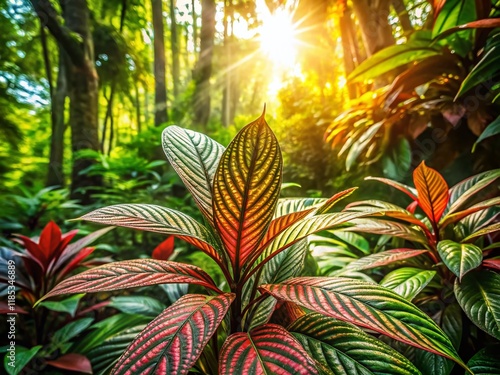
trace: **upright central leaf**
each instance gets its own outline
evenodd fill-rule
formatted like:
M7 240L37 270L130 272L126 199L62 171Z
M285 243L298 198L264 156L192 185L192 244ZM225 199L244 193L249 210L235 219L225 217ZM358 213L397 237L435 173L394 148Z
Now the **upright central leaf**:
M282 157L276 138L262 116L243 128L229 145L222 157L215 176L214 185L214 214L215 224L232 264L237 275L242 266L258 245L264 235L273 215L280 191L281 179Z

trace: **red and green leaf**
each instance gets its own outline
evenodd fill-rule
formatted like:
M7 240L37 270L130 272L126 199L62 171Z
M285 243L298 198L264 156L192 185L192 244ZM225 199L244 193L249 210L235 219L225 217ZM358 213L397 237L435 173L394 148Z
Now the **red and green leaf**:
M173 235L199 248L211 257L221 266L224 264L222 257L216 249L213 238L209 231L203 226L187 215L178 211L156 205L144 204L121 204L98 209L82 216L80 219L97 223L130 228L169 235Z
M168 159L190 192L201 211L211 224L214 224L212 205L212 186L215 173L221 157L224 151L224 147L204 134L181 128L177 126L169 126L164 131L162 135L164 151Z
M421 249L417 250L413 249L399 248L401 249L393 249L385 251L378 253L368 255L350 263L342 270L357 271L371 269L391 264L402 260L409 259L428 252L429 251L425 249Z
M275 209L280 191L282 162L281 153L276 138L262 116L241 130L230 144L221 159L214 180L213 204L216 228L237 274L250 255L256 250L270 223Z
M234 298L234 294L223 294L215 297L210 297L202 295L186 295L164 311L148 325L135 339L120 358L112 371L113 375L123 374L129 375L165 374L174 375L187 374L202 353L203 349L217 329L228 310Z
M461 242L468 242L476 239L482 236L498 231L500 231L500 223L495 223L490 225L489 225L471 234L462 240Z
M247 333L235 333L228 337L221 350L219 375L271 375L275 374L288 375L303 374L301 375L315 374L319 373L310 357L298 341L286 330L281 326L273 324L267 324L258 327Z
M439 254L443 262L447 267L451 271L461 280L464 275L470 271L480 266L483 258L482 250L478 247L472 244L463 244L448 240L443 240L438 243L437 248Z
M404 356L380 340L376 339L354 325L315 313L311 313L300 318L290 326L289 330L318 364L318 368L325 369L327 373L338 375L355 375L362 374L385 375L421 375L420 371Z
M187 283L201 285L211 289L215 291L220 292L213 281L208 274L201 269L195 266L175 262L150 259L137 259L135 260L116 262L93 268L71 277L63 281L42 298L45 299L56 295L72 293L81 293L111 291L127 288L140 287L151 285L174 283Z
M379 219L372 218L368 219L359 218L349 221L353 225L340 229L343 231L350 231L368 233L387 235L402 238L406 240L423 244L427 244L428 240L420 229L414 228L406 224Z
M261 286L261 290L269 293L276 298L295 303L310 310L376 331L399 341L440 355L451 359L465 367L449 339L429 317L415 306L391 290L371 283L343 278L327 278L301 277L289 280L285 283Z
M500 204L500 197L496 197L476 204L469 208L455 213L446 215L442 218L440 223L440 227L443 228L450 224L458 221L474 213Z
M435 170L426 166L423 161L415 170L413 174L414 183L418 193L418 201L421 208L434 225L438 223L448 203L449 197L448 187L443 177Z
M436 274L436 271L428 270L424 270L412 267L402 267L390 272L380 281L380 285L390 289L409 301L411 301L426 287Z

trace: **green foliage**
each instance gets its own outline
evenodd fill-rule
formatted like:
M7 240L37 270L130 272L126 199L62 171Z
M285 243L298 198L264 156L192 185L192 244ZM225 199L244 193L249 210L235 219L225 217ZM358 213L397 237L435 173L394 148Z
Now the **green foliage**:
M218 286L202 268L172 261L145 259L119 262L97 267L63 281L36 303L59 294L107 291L158 284L189 283L204 287L208 294L186 294L162 312L133 340L114 366L113 373L140 372L144 374L153 373L160 364L169 373L187 374L191 369L204 373L217 372L231 374L245 374L249 368L256 372L279 371L289 374L302 373L317 374L329 365L315 361L321 357L315 346L296 338L282 326L271 323L279 310L274 299L306 308L351 324L339 323L338 328L354 330L352 340L346 341L344 349L355 350L363 342L383 348L382 352L373 351L372 355L381 363L390 352L389 348L350 324L367 328L408 344L451 359L465 367L449 339L425 313L390 289L371 283L340 278L298 277L307 251L305 237L323 230L347 227L360 218L379 211L326 213L340 200L352 193L352 188L320 202L295 200L278 202L282 173L282 158L276 138L262 116L240 131L226 149L204 135L174 126L168 127L163 134L164 151L192 195L205 219L205 225L200 224L181 212L159 206L142 204L124 204L98 209L83 216L85 220L172 235L195 246L215 261L226 281ZM393 365L398 373L419 373L417 369L401 356L394 353L401 361ZM286 320L293 321L303 315L304 311L296 307L288 312ZM325 345L333 345L326 336L317 339ZM373 371L379 366L375 363L363 363ZM328 356L332 362L336 354L329 349ZM320 323L321 315L314 315L314 321ZM294 207L305 207L300 211L289 210ZM185 343L180 349L176 344L179 340Z

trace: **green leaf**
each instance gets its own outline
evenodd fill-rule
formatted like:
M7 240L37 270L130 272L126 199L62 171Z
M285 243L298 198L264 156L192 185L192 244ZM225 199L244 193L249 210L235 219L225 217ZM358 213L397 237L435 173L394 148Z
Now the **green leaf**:
M496 197L476 204L469 208L462 211L456 212L452 214L447 215L443 217L440 223L440 228L444 228L448 225L455 222L460 220L476 212L481 211L487 209L491 207L500 205L500 197Z
M410 267L404 267L395 270L386 275L379 284L388 288L410 301L421 292L434 277L437 271L426 270Z
M472 152L474 152L477 145L478 144L485 139L494 136L498 134L500 134L500 116L499 116L487 126L485 130L483 131L474 144L473 149L472 147Z
M66 299L59 301L45 301L40 303L40 306L43 306L50 310L60 312L64 312L70 314L74 318L76 311L78 307L79 302L84 295L84 293L81 294L77 294Z
M220 292L213 281L208 274L201 269L195 266L169 261L150 259L138 259L134 260L116 262L93 268L64 280L42 298L45 299L56 295L74 293L83 293L120 290L120 289L170 283L187 283L201 285L216 291ZM41 302L45 304L48 302Z
M499 355L500 349L500 345L496 344L497 345L491 345L484 348L478 352L471 358L467 364L475 375L500 375L500 360Z
M23 369L36 355L42 347L41 345L35 346L30 349L17 345L15 349L15 354L14 358L10 358L9 352L7 352L4 358L4 365L6 372L10 375L18 375Z
M299 374L306 375L319 373L312 360L304 349L296 339L286 330L281 326L273 324L268 324L255 328L249 332L235 333L228 337L221 350L219 375L245 375L249 374L262 375L272 375L276 374L287 375L294 375Z
M438 243L437 248L439 254L444 263L448 268L451 271L461 280L466 273L480 266L483 258L482 251L479 247L471 244L462 244L449 240L445 240Z
M275 308L277 300L269 296L259 303L253 304L248 310L245 314L242 321L242 326L246 332L247 331L264 324L268 323Z
M416 40L407 43L394 45L387 47L376 53L356 67L348 76L348 80L352 82L374 79L394 69L412 62L418 61L430 56L436 55L440 53L438 49L430 47L430 41L422 41Z
M165 307L161 302L154 298L145 296L116 296L111 298L111 303L107 306L115 308L125 313L132 314L140 314L155 317L163 311Z
M66 343L81 333L91 325L93 321L93 318L82 318L67 324L60 329L55 332L53 336L50 344L56 347L60 347L60 344Z
M264 114L260 118L244 127L236 136L223 154L214 178L213 203L215 226L233 267L234 274L238 277L249 256L255 252L272 219L279 195L282 177L282 158L277 139L265 121Z
M162 373L172 375L179 374L187 374L202 353L203 349L217 329L227 312L234 298L234 294L225 294L214 297L193 294L184 296L171 306L166 309L145 328L133 341L118 361L112 372L113 375L124 374L139 374L144 375Z
M383 122L379 122L368 127L358 139L354 142L350 148L346 158L346 171L349 171L352 166L355 165L356 161L361 153L366 149L379 130L383 124Z
M353 324L370 329L413 346L447 357L464 366L451 342L436 324L427 315L405 299L389 289L371 283L348 279L331 277L327 278L302 277L289 280L285 283L261 286L261 290L266 291L276 298L295 303L310 310Z
M401 138L396 146L384 155L382 159L383 174L388 178L397 180L401 180L408 175L411 167L412 157L411 147L409 141L405 138Z
M492 233L500 230L500 223L494 223L475 232L463 239L462 242L468 242L484 235Z
M216 170L222 155L224 151L224 147L204 134L181 128L177 126L169 126L164 130L162 135L164 152L172 165L190 192L201 211L208 220L213 224L212 198L212 185Z
M392 236L402 238L406 240L423 244L427 244L427 239L421 230L417 230L406 224L384 220L371 218L369 219L354 219L349 221L352 226L340 229L344 231L354 231L358 232L379 234ZM371 211L365 214L372 214Z
M98 209L82 216L80 219L97 223L130 228L169 235L173 235L201 249L216 261L220 265L224 264L221 256L214 246L215 241L207 228L203 226L187 215L181 212L160 206L147 204L121 204Z
M314 360L320 364L319 368L326 369L328 374L339 375L398 375L421 374L409 360L388 345L378 340L351 324L315 313L311 313L304 316L295 321L288 329L302 345Z
M363 257L358 260L352 262L348 265L341 271L357 271L375 268L386 265L403 260L415 257L428 252L428 250L424 249L417 250L413 249L405 249L393 249L373 254Z
M491 80L498 76L498 70L497 68L500 63L500 45L495 45L487 51L483 57L472 69L462 83L455 97L455 100L463 95L476 86L485 83L486 80Z
M486 270L471 272L464 277L460 283L458 279L456 279L454 290L457 300L468 317L474 324L489 334L500 340L500 275Z

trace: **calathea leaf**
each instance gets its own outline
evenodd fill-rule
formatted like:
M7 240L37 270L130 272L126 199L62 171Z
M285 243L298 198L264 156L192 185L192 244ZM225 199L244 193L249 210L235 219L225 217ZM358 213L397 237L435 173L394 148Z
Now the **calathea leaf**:
M479 230L471 234L462 240L462 242L468 242L476 239L487 234L489 234L500 230L500 223L494 223Z
M476 212L481 211L500 204L500 197L496 197L476 204L469 208L455 213L444 216L441 220L440 227L443 228L450 224L458 221Z
M259 119L243 128L236 136L223 154L214 178L213 205L215 220L215 226L233 266L234 272L238 274L242 266L258 246L270 223L275 209L280 191L282 172L282 159L277 140L262 115Z
M160 373L169 374L187 374L202 352L204 347L215 332L226 314L234 297L234 294L224 294L214 297L210 297L202 295L186 295L164 311L147 326L133 341L118 361L112 372L113 375L124 374L132 375L139 374L143 375Z
M63 281L43 297L40 301L56 295L72 293L80 293L97 292L119 290L125 288L140 287L150 285L173 283L188 283L201 285L216 291L220 292L213 281L208 274L201 269L195 266L175 262L149 259L138 259L136 260L124 261L116 262L93 268L71 277Z
M464 366L451 342L436 324L424 313L412 304L394 292L378 285L361 281L334 277L328 278L298 277L281 284L264 285L260 287L262 292L267 292L279 299L295 303L316 312L363 327L368 328L413 346L447 357Z
M400 249L393 249L373 254L363 257L358 260L352 262L348 265L342 271L357 271L375 268L386 265L403 260L415 257L428 252L428 250L424 249L417 250L413 249L406 249L402 248Z
M435 170L426 166L424 161L415 170L413 174L414 183L418 193L418 199L419 205L430 220L433 225L436 225L439 221L448 204L449 196L448 187L443 177Z
M477 246L470 244L462 244L449 240L439 241L437 247L438 253L445 264L460 280L468 272L480 266L483 258L482 250Z
M319 367L327 369L327 373L338 375L356 375L361 374L372 375L399 375L422 374L408 359L385 343L369 335L354 325L315 313L311 313L300 318L290 326L289 330L302 345L314 360L319 363Z
M477 326L489 334L500 340L500 275L489 271L483 270L471 272L464 276L461 282L457 279L455 283L454 291L458 302L471 321Z
M204 134L181 128L177 126L169 126L164 130L162 135L164 151L169 161L185 184L204 216L213 224L212 199L212 184L215 173L221 157L224 151L224 147Z
M222 348L220 356L220 365L219 374L222 375L271 375L275 374L288 375L292 375L301 374L306 375L319 373L312 360L304 349L296 339L286 330L281 326L273 324L267 324L259 327L255 328L249 332L235 333L228 337Z
M434 277L437 271L426 270L410 267L403 267L395 270L386 275L379 284L388 288L410 301L421 292Z
M156 205L144 204L121 204L98 209L82 216L80 219L102 224L112 225L159 233L169 235L173 235L201 249L216 261L222 267L224 263L221 256L217 250L210 232L203 226L190 217L178 211Z

